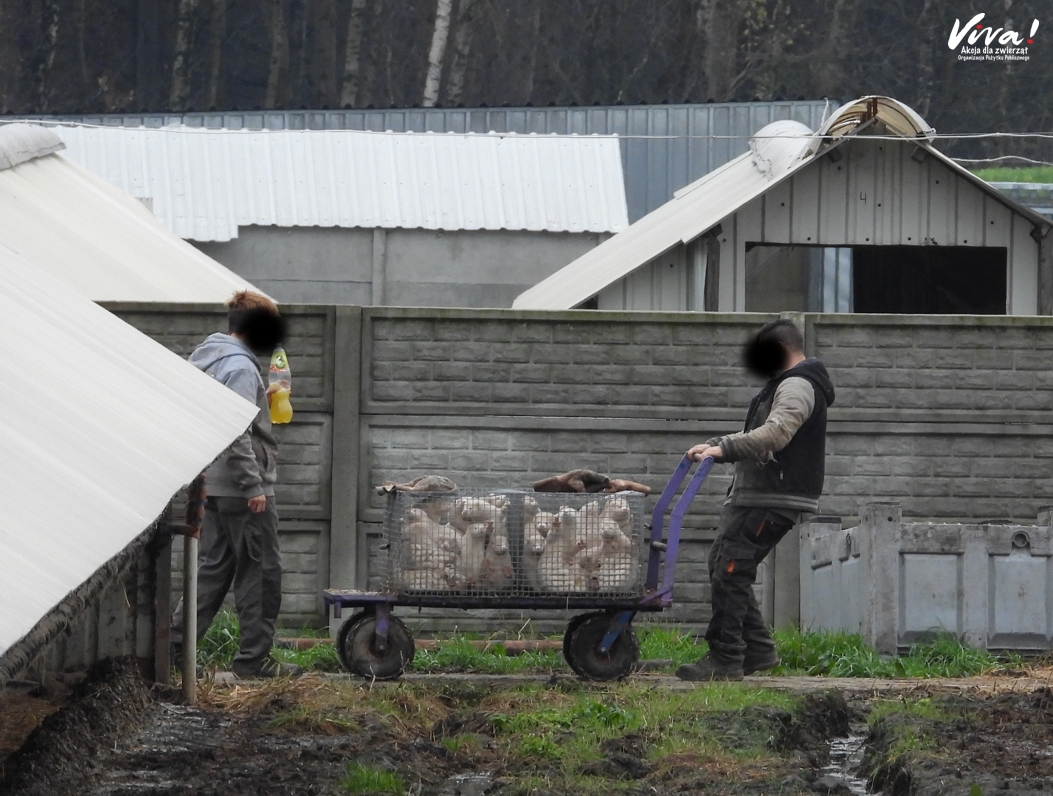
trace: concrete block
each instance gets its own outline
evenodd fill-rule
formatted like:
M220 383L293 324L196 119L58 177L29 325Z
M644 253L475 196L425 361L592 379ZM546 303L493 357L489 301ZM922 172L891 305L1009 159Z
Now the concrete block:
M527 399L524 388L521 384L511 383L509 384L498 384L492 385L492 389L490 395L490 400L495 403L515 404L520 403L526 403Z
M555 323L552 328L552 342L572 344L577 348L593 342L594 325L585 323L575 324Z
M509 382L512 370L512 365L505 363L480 363L472 365L472 380L479 382Z
M428 319L397 318L384 321L374 320L374 331L375 337L381 337L393 340L428 341L435 339L435 321Z
M411 400L418 401L436 401L443 402L451 400L452 388L450 383L439 383L415 382L410 384L411 390L410 389Z
M531 360L536 363L558 363L567 364L571 362L574 350L573 346L566 344L534 344L532 347Z
M615 346L582 344L573 347L571 359L573 364L592 365L608 365L612 363L617 366L620 361L620 350Z
M508 451L510 442L509 434L502 431L489 431L473 430L471 433L471 446L473 450L481 450Z
M552 365L546 364L514 364L510 366L509 375L509 379L514 383L551 383L553 376L553 370Z
M498 346L494 346L492 350L492 358L494 362L522 363L526 363L530 362L531 352L531 346L526 343L508 343Z
M430 366L432 378L438 381L468 381L472 379L473 375L473 369L479 366L464 362L437 362Z
M670 324L640 324L633 329L633 343L636 345L646 345L667 346L672 344L673 340L673 326Z
M477 403L486 403L493 400L493 385L481 382L475 381L471 382L449 382L449 399L454 402Z
M432 345L437 348L431 349L435 358L439 358L441 353L445 350L449 352L445 358L460 362L481 363L491 361L494 349L499 346L486 342L474 342L436 343ZM441 348L446 345L445 349Z
M435 322L434 340L439 341L468 341L472 339L473 331L477 325L470 321L439 320Z
M514 323L512 330L512 340L518 343L550 343L553 339L551 324L543 322Z
M405 382L374 382L371 387L371 395L374 400L379 401L407 401L412 399L413 393L412 384Z

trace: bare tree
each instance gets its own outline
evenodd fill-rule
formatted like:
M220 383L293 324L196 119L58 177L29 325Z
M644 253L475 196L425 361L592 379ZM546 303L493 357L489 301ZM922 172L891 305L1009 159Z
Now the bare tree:
M441 84L442 68L449 34L452 5L452 0L437 0L437 8L434 29L428 59L428 69L423 90L422 107L433 107L437 103Z
M180 0L176 21L174 58L173 58L169 100L172 110L183 110L187 107L189 96L190 51L192 42L192 31L194 16L198 0Z
M474 19L473 10L477 0L460 0L454 37L454 52L451 61L446 95L448 105L456 105L460 103L463 96L465 80L474 31Z
M223 47L226 36L227 0L212 0L212 9L209 32L209 76L206 100L206 107L210 109L216 108L218 104L223 62Z
M274 108L278 103L280 95L282 78L287 74L289 65L289 44L284 15L284 5L283 0L269 0L269 24L271 36L267 84L264 104L265 108Z
M358 96L360 83L361 55L361 48L367 0L352 0L348 22L345 50L343 74L341 84L340 105L344 107L355 107Z
M314 105L333 103L336 97L336 0L313 0L310 6L313 16L312 20L313 44L310 53L310 74L312 87L311 100Z
M60 15L59 0L46 0L43 19L43 56L40 61L37 74L38 106L41 111L46 112L50 110L51 88L51 71L55 61L59 39L59 27Z

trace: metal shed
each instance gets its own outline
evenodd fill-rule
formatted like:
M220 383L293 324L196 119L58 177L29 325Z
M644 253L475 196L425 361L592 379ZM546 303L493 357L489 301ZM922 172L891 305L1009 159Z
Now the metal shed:
M910 108L888 97L865 97L840 107L815 133L800 123L782 120L762 128L750 142L750 151L676 193L672 200L520 296L512 306L527 309L561 309L592 305L602 309L665 310L880 312L1047 315L1053 303L1050 221L1013 201L935 149L933 129Z
M168 228L284 301L463 306L508 306L517 293L628 226L618 144L614 137L572 136L380 133L355 131L217 131L189 128L59 127L57 131L67 144L65 156L145 201Z

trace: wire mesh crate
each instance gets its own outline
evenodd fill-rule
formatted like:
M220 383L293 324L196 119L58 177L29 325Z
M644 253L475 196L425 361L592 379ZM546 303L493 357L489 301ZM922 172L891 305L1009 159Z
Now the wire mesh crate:
M399 594L524 597L553 596L635 597L643 594L644 556L644 496L634 492L611 494L536 493L519 490L463 490L437 493L391 492L382 533L385 555L380 562L385 590Z

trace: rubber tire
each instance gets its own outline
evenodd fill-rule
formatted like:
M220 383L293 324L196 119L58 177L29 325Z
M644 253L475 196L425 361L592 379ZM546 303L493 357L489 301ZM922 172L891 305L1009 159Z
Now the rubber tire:
M603 682L616 680L630 673L639 661L639 644L632 625L627 625L606 655L599 654L597 650L608 631L613 618L611 614L600 613L583 616L571 633L566 649L569 654L568 663L575 672L584 679Z
M412 661L415 654L414 640L403 622L394 616L390 617L387 649L383 655L379 655L375 649L376 617L371 614L351 623L341 645L341 659L346 661L346 666L351 673L367 679L386 680L394 680L401 676Z
M602 616L607 616L600 612L596 612L578 615L572 618L568 623L563 639L562 652L565 660L574 673L583 678L587 675L578 669L573 661L573 653L571 649L572 638L574 633L583 622L593 617Z
M365 609L354 614L343 622L338 631L335 641L335 646L338 657L345 670L351 671L349 659L345 656L345 650L348 635L356 624L372 616L374 612L370 609Z

